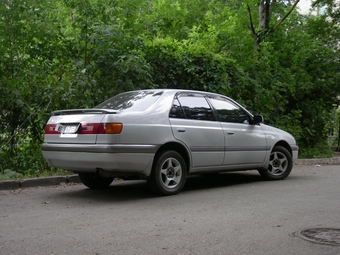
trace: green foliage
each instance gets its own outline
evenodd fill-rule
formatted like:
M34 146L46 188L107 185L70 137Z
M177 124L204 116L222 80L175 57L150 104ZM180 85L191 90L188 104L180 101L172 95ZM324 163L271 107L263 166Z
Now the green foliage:
M331 139L330 142L331 146L336 147L337 147L339 152L340 148L340 106L339 108L333 111L330 115L331 115L330 120L328 127L328 128L330 131L331 136L330 139Z
M338 0L314 0L313 3L313 7L315 8L320 7L324 9L325 11L322 15L330 18L332 23L338 25L340 24L340 4Z
M206 51L205 47L194 42L194 40L187 40L179 41L168 38L163 39L157 38L150 42L146 42L144 50L146 53L146 58L153 68L155 74L153 78L154 83L163 88L176 88L202 90L226 94L232 94L237 95L244 85L244 74L234 61L220 54Z
M326 143L321 143L323 144L318 144L314 147L303 148L305 147L300 148L299 154L299 158L304 158L308 159L315 158L329 158L333 156L334 152L330 146Z
M21 177L22 177L22 175L16 172L9 169L5 169L4 171L0 172L0 180L16 179L17 179Z
M25 172L33 172L38 171L45 170L49 168L45 162L42 157L40 148L39 144L26 141L31 139L27 138L21 137L18 139L22 142L27 142L23 144L16 144L12 146L11 151L6 148L10 147L5 147L0 153L1 161L2 165L1 166L2 169L10 169L20 174L25 174Z

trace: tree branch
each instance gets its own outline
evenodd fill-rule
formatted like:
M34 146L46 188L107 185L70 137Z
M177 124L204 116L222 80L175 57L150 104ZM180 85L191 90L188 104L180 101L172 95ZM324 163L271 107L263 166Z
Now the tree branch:
M256 33L253 23L251 12L249 5L247 5L248 14L249 18L249 24L250 22L249 26L248 26L252 33L252 34L254 41L254 52L257 52L259 48L259 35Z
M299 2L301 0L296 0L290 9L282 19L274 26L273 31L277 29L290 14Z
M252 19L251 11L249 5L247 5L248 14L249 18L250 25L248 26L251 31L253 35L253 36L257 36L255 31Z

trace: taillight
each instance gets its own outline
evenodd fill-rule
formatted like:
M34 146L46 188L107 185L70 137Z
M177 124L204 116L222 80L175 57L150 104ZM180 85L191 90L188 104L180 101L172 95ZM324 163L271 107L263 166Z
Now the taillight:
M122 130L123 126L123 124L121 123L84 123L83 125L82 123L79 129L78 134L120 134Z
M45 127L45 134L59 134L59 132L55 131L56 125L57 124L47 124Z
M82 123L76 133L85 135L86 134L120 134L124 125L121 123ZM45 128L45 134L61 134L56 129L57 124L47 124ZM61 128L61 130L65 129L67 127L67 124L61 124L62 127L64 126L65 128ZM61 131L62 134L64 132L62 131ZM60 123L59 126L60 128Z
M123 124L121 123L108 123L104 124L105 135L106 134L120 134L122 130L123 126Z
M78 131L78 134L98 134L98 130L101 128L99 127L103 124L97 123L84 123L86 124L81 124Z

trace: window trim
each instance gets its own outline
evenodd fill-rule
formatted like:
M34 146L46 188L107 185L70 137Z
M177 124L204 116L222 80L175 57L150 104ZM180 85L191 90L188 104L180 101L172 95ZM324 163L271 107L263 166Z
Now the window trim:
M213 122L219 121L216 112L215 108L213 107L211 103L208 99L206 94L205 93L184 91L180 92L177 92L174 96L169 114L169 118L175 118L177 117L170 117L170 113L172 109L174 101L177 100L181 108L184 115L184 118L177 118L179 119L191 120L200 121L215 121ZM203 98L209 107L212 112L212 115L214 119L194 119L187 117L186 111L185 111L181 102L180 103L180 98L182 97L190 97Z
M206 96L207 100L211 106L214 111L216 119L220 122L222 123L226 123L243 124L250 125L253 118L253 115L242 106L233 100L227 97L222 96L218 95L207 94ZM212 101L211 99L219 100L221 101L225 101L228 103L229 103L239 109L246 115L249 117L249 122L247 123L243 123L226 121L222 121L219 116L218 111L214 106Z

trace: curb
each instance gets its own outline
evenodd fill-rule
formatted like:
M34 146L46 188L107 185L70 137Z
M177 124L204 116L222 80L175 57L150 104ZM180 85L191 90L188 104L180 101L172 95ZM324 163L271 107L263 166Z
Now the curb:
M14 190L24 188L28 188L42 186L49 186L60 185L64 183L67 184L77 183L81 183L78 175L70 175L68 176L54 176L50 177L34 178L19 180L10 180L0 181L0 190ZM340 157L332 157L334 158L316 159L298 159L295 163L295 165L340 165Z
M55 176L38 178L34 178L19 180L10 180L0 181L0 190L13 190L17 189L34 187L43 186L49 186L60 185L64 183L66 184L79 183L81 182L78 176L79 175L72 175L68 176Z
M322 159L317 158L313 159L299 159L294 163L297 165L340 165L340 157L334 157L330 158L326 158Z

